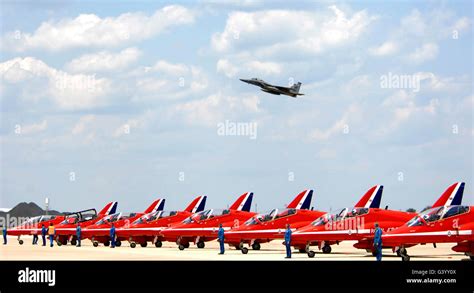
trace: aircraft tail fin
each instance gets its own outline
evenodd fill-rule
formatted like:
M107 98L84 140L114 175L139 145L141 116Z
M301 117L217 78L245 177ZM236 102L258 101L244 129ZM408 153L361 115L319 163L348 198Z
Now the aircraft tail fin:
M307 189L298 194L293 200L290 204L288 204L287 208L302 209L308 209L310 208L313 192L313 190L309 189Z
M185 211L192 213L196 213L204 210L207 198L207 196L198 196L186 207Z
M439 198L433 205L432 208L442 206L456 205L460 205L462 201L465 183L463 182L456 182L447 188Z
M383 186L381 185L377 185L372 187L362 196L362 198L356 203L355 207L375 208L379 208L380 206L383 190Z
M301 82L299 82L297 83L292 85L291 88L292 92L297 94L297 92L298 94L301 86Z
M250 211L253 197L253 192L247 192L239 196L239 197L230 207L229 209L233 210L246 211Z
M163 210L164 208L165 203L165 199L156 199L144 212L145 214L149 213Z
M118 202L110 202L97 214L102 215L108 215L116 213L117 205L118 207Z

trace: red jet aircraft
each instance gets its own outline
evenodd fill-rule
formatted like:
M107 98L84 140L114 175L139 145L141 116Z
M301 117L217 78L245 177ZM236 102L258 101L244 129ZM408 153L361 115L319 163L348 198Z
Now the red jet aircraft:
M20 225L8 230L8 235L18 236L18 242L21 246L24 240L20 239L21 235L40 235L41 233L42 226L48 227L51 223L55 225L61 222L65 219L66 215L43 215L30 218L26 221Z
M323 253L330 253L331 249L330 245L334 243L338 243L345 240L355 240L359 241L354 245L355 248L364 249L369 252L375 253L373 247L373 238L375 230L375 223L378 223L381 229L385 232L398 228L416 214L405 212L378 208L379 206L382 193L380 191L380 197L376 206L367 206L363 208L357 207L350 212L346 209L335 216L324 216L314 222L310 225L294 233L292 239L292 243L301 245L305 241L307 245L316 244L321 248L322 247ZM451 187L449 187L434 205L445 204L451 197ZM308 257L314 257L315 253L307 249Z
M209 209L192 215L181 222L161 231L160 234L165 241L176 242L180 250L183 250L189 247L189 242L194 242L198 248L204 248L205 244L205 241L210 241L217 238L219 224L222 224L224 230L230 230L234 225L234 227L238 226L256 214L256 213L250 211L253 194L251 191L243 194L231 205L229 209L221 210Z
M313 190L304 190L296 196L292 202L284 210L273 209L270 213L259 214L246 221L243 225L236 227L225 233L225 242L241 250L243 254L248 254L248 248L244 247L244 242L250 245L253 250L259 250L261 243L269 242L274 239L283 238L286 226L288 223L293 231L299 228L307 225L326 212L309 210L313 193Z
M139 218L143 216L151 213L155 213L163 210L165 203L165 199L157 199L142 213L131 213L127 214L121 213L115 213L104 217L93 224L86 227L82 229L81 234L81 239L91 239L94 247L97 247L100 242L106 246L110 246L110 230L113 223L116 229L122 227L127 227L133 222ZM120 239L116 242L116 246L121 246L121 242Z
M465 182L458 182L449 187L448 189L432 208L420 213L402 226L385 234L382 235L382 242L384 247L391 247L403 261L409 261L410 257L407 253L406 248L419 244L434 243L458 243L451 249L457 252L463 252L472 259L474 260L474 206L462 206L461 204ZM443 196L449 199L443 201Z
M93 224L104 217L109 215L115 213L118 203L116 202L110 202L97 214L96 210L92 209L78 212L70 214L61 222L55 227L56 233L55 239L58 245L66 245L69 239L71 245L76 245L76 229L78 222L82 229L83 228Z
M129 240L131 248L135 248L138 242L142 247L146 247L149 240L157 247L161 247L162 245L163 238L159 235L161 230L167 228L171 225L182 221L195 213L203 211L205 207L207 196L198 196L188 205L184 211L159 211L147 214L137 219L127 227L123 227L116 230L117 237L118 241L122 241Z

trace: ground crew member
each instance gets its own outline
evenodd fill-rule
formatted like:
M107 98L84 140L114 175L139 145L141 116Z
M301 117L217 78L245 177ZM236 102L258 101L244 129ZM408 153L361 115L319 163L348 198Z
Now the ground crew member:
M3 245L6 245L7 243L7 229L6 225L4 225L2 230L3 238Z
M47 230L45 226L44 225L43 223L42 227L41 232L43 244L42 246L46 246L46 238Z
M50 242L50 247L53 247L54 245L55 228L53 225L53 223L50 223L50 225L48 229L48 234Z
M286 225L285 238L286 254L286 258L291 258L291 236L292 232L289 224Z
M38 236L39 235L35 234L33 236L33 243L31 244L36 245L38 241Z
M76 229L76 234L77 242L76 247L81 247L81 227L78 222Z
M223 255L225 251L224 242L224 230L221 223L220 225L219 223L218 237L218 241L220 245L220 255Z
M374 247L376 255L376 259L377 261L381 261L382 257L382 230L379 226L378 223L375 223L375 228L374 243Z
M115 236L116 238L115 231L115 227L113 223L112 224L110 231L111 245L110 247L113 248L115 248Z

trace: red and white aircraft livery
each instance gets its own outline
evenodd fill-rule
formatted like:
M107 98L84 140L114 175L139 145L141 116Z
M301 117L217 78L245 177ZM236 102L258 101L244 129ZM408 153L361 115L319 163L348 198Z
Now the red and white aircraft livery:
M205 241L210 241L216 239L217 237L219 225L222 224L224 230L229 230L233 227L237 227L251 217L255 215L255 213L250 211L253 194L252 192L246 192L240 196L230 207L229 209L222 210L210 209L194 214L181 222L161 231L160 234L165 241L177 242L179 250L183 250L189 247L189 242L195 242L198 248L204 248L205 244Z
M149 240L157 247L161 247L163 239L159 234L163 229L167 228L171 225L182 221L195 213L203 211L205 207L207 196L198 196L188 205L184 211L159 211L147 214L137 219L127 227L117 228L116 233L118 241L123 241L128 240L130 243L130 247L135 248L138 242L142 247L146 247Z
M76 229L78 222L82 229L83 228L93 224L104 217L109 215L115 213L117 208L118 202L110 202L97 214L96 210L92 209L78 212L70 214L61 222L55 227L56 234L55 235L55 239L58 245L66 245L69 239L71 245L76 245Z
M375 253L373 246L374 235L375 231L375 223L378 223L381 229L385 232L392 231L405 223L416 214L406 212L384 209L380 209L377 207L370 207L368 208L354 208L352 212L344 211L334 217L322 217L314 222L309 226L298 231L293 235L292 240L301 245L301 242L306 241L308 245L315 243L323 249L323 253L330 253L331 249L329 245L332 243L338 243L345 240L357 240L358 242L354 244L354 248L363 249L369 252ZM436 205L443 203L449 200L449 187L435 204ZM307 250L309 257L314 257L315 253Z
M32 217L20 225L16 227L12 228L8 230L8 235L18 236L18 242L21 246L23 244L23 240L21 239L21 235L40 235L43 224L47 228L51 223L55 225L61 222L65 219L66 215L39 215L41 216Z
M116 229L122 227L128 227L130 223L145 215L158 212L163 210L165 203L165 199L157 199L142 213L115 213L104 217L93 224L86 227L82 229L81 234L81 239L91 239L94 247L97 247L99 243L109 246L110 242L110 230L113 223ZM121 240L116 241L116 246L121 246Z
M312 245L317 245L325 253L331 253L331 244L339 244L339 242L346 240L358 240L374 233L374 228L375 222L378 222L381 228L385 230L400 226L410 218L413 217L413 213L380 209L380 204L383 191L383 186L377 185L370 188L353 208L344 208L339 213L332 215L327 214L322 216L309 225L298 230L292 235L291 240L292 246L296 247L301 251L306 251L309 257L314 257L315 253L308 248Z
M296 196L292 202L283 210L274 209L268 213L259 214L247 220L244 224L225 233L225 242L232 246L240 249L243 254L248 254L248 248L244 247L244 243L249 244L253 250L260 250L260 244L276 239L284 238L285 228L288 223L293 231L299 228L307 225L326 212L309 210L313 193L313 190L304 190Z
M400 227L382 235L382 242L384 247L391 247L403 261L409 261L410 257L407 253L406 248L419 244L434 243L458 243L451 249L457 252L462 252L474 260L474 206L461 206L465 182L458 182L449 187L432 208L422 212Z

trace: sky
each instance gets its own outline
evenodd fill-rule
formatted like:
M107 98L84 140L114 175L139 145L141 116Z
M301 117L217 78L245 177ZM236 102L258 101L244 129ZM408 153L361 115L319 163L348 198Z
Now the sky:
M254 191L253 210L262 211L284 206L303 189L314 189L313 205L316 209L330 211L352 205L373 185L384 184L383 205L395 209L422 208L433 203L449 185L457 181L466 181L464 204L473 204L474 122L473 65L473 5L471 1L342 1L248 1L80 1L0 1L0 16L1 182L0 207L11 207L23 201L43 204L46 197L50 199L50 208L67 211L101 207L110 201L118 201L121 212L142 211L156 198L166 198L166 209L181 209L197 195L208 195L207 207L215 208L228 207L241 193ZM257 77L284 87L300 81L303 95L296 98L268 94L238 79ZM241 132L232 132L232 126L246 128Z

